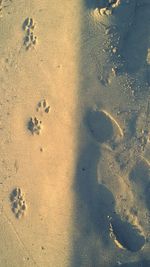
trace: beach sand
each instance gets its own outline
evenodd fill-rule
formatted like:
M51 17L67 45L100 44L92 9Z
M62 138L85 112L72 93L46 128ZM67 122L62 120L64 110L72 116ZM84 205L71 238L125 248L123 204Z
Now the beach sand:
M0 49L0 78L1 82L0 99L0 131L1 135L0 186L0 234L1 238L0 255L0 267L111 267L150 267L150 147L150 29L149 25L150 11L150 0L84 0L80 1L28 0L2 0L0 12L0 34L1 38Z

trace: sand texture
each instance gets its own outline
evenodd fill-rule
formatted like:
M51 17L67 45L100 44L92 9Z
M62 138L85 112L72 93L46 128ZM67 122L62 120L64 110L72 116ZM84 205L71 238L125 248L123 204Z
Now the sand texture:
M0 163L0 267L150 267L150 103L150 0L57 0L0 0L0 132L1 136Z

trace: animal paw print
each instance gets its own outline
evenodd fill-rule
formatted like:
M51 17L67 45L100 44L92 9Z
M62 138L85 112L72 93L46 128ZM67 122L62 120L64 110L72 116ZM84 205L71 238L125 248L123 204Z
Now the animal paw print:
M35 134L39 135L42 129L42 121L37 119L35 116L34 118L30 118L30 119L28 123L28 128L34 136L34 134Z
M26 49L27 50L33 46L36 45L37 39L37 38L34 34L35 23L33 19L34 18L28 18L30 17L26 18L23 24L23 30L25 31L24 44L24 45Z
M42 126L42 122L41 118L43 118L43 116L46 112L48 114L50 110L50 107L45 99L44 99L38 103L37 106L36 110L39 114L38 115L38 119L35 115L35 117L31 117L28 122L28 129L33 135L35 134L39 135L40 134L43 127Z
M50 109L50 107L45 99L41 101L38 103L37 111L39 111L37 112L42 111L42 113L45 112L45 113L49 113Z
M16 218L20 219L25 213L27 208L26 202L23 194L20 188L16 187L11 193L10 197L11 205L12 210Z

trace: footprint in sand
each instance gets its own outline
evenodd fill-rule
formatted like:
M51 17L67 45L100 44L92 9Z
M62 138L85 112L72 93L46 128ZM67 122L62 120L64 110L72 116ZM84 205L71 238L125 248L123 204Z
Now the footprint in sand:
M97 23L101 23L104 27L106 29L107 43L109 43L107 51L112 60L109 65L115 64L117 70L117 74L122 73L128 73L131 75L136 75L139 84L142 76L143 76L145 90L148 90L148 86L150 85L150 40L149 36L150 36L149 20L150 14L149 1L139 1L134 0L130 1L99 1L101 2L93 12L93 18ZM106 74L104 76L107 74L106 84L107 86L107 80L112 72L110 70L106 70ZM138 88L134 89L138 92ZM143 82L142 84L142 91L143 89ZM111 53L110 51L114 52L116 53ZM112 58L111 54L114 54Z
M37 106L37 112L40 112L41 114L45 113L49 113L50 111L50 107L45 99L41 101L40 101Z
M35 116L30 118L27 124L27 127L30 132L34 135L37 134L35 135L40 135L41 132L43 128L43 124L42 121L44 119L44 114L48 114L50 111L50 107L47 102L48 101L44 99L37 104L36 112L38 112L38 118ZM42 118L42 120L40 119Z
M30 48L34 47L36 45L37 41L37 37L34 33L34 30L36 25L33 19L34 18L28 18L30 17L26 18L24 22L23 23L22 27L25 33L24 40L23 38L23 43L27 51Z
M102 23L106 27L106 31L110 32L110 30L114 28L115 29L121 34L121 36L125 34L130 26L132 22L132 18L134 14L135 10L136 2L135 0L131 1L112 0L108 1L107 0L105 1L99 1L96 8L94 10L93 15L94 19Z
M144 247L145 243L145 238L141 231L133 225L126 221L124 221L118 216L115 217L110 219L110 236L118 247L122 249L127 249L127 250L132 252L136 252L140 250Z
M95 140L101 144L108 142L110 142L116 139L123 137L123 132L117 121L106 111L104 110L100 110L96 109L98 110L89 111L86 118L86 123L88 128L92 135Z
M87 117L87 124L89 129L91 133L97 142L103 143L112 140L114 133L114 131L112 123L109 117L102 111L90 111Z
M23 192L22 194L22 190L18 187L16 187L16 188L12 190L10 197L11 205L12 210L16 218L20 219L21 217L25 215L27 208L26 202Z
M107 216L110 223L110 236L119 248L128 250L132 252L136 252L140 250L144 247L146 240L145 242L145 237L143 232L140 226L136 223L135 225L128 222L129 221L122 220L122 218L118 215L111 215L111 217ZM103 110L97 111L99 110L92 110L94 111L89 111L87 116L86 118L86 122L89 130L94 140L102 145L102 144L107 143L107 144L116 143L117 138L116 137L119 133L119 137L123 137L123 132L120 126L116 120L107 112ZM101 154L104 153L102 149ZM109 161L106 161L108 164L109 165ZM113 167L115 172L116 169ZM113 169L112 171L112 176L113 174ZM101 171L103 170L100 167ZM110 168L110 166L107 167Z
M32 118L31 117L29 121L28 122L28 130L30 130L30 131L34 136L35 134L38 135L41 133L42 127L42 121L40 120L36 117Z

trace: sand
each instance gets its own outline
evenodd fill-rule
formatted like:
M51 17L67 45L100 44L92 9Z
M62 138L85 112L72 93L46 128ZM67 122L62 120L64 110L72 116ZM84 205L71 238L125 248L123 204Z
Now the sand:
M0 12L0 34L1 38L0 49L0 78L1 82L0 99L0 126L1 140L0 181L0 234L1 238L0 255L0 267L35 267L150 267L150 218L150 131L150 30L149 26L150 10L149 0L110 0L94 1L90 0L74 1L35 0L29 1L2 0Z

